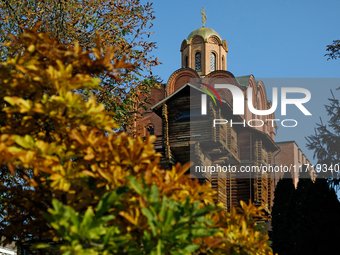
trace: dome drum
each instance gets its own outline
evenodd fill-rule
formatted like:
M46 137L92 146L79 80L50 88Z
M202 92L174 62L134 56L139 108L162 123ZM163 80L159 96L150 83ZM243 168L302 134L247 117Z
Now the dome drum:
M220 35L214 30L206 27L202 27L191 32L187 38L187 39L182 42L180 50L182 54L182 68L188 67L196 71L200 76L204 76L208 75L211 71L220 70L226 70L227 66L227 55L228 49L226 41L222 39Z

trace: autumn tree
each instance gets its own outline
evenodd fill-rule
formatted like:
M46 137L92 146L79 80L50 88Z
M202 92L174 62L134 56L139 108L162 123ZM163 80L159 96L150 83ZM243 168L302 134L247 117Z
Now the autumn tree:
M138 0L90 0L82 1L72 0L68 1L62 0L39 1L33 0L0 0L0 7L0 43L9 40L8 34L21 34L25 28L32 28L37 22L42 21L39 31L50 33L61 42L65 44L77 41L82 49L91 49L95 44L96 33L98 33L101 39L100 43L104 52L107 47L118 47L115 53L117 59L125 59L136 67L132 69L127 69L116 75L116 79L112 79L101 72L101 84L90 92L96 96L97 102L103 103L107 111L114 113L113 117L117 123L125 127L131 124L135 116L132 112L141 111L146 101L138 102L138 95L143 93L146 98L151 88L157 86L158 78L152 74L152 67L160 62L150 53L156 47L154 42L150 41L152 22L155 18L151 3L143 4ZM6 59L9 49L3 46L0 51L0 56L2 60ZM85 90L80 92L85 96L89 96L89 91Z
M114 80L126 69L135 67L118 57L117 49L113 47L103 51L99 39L91 50L83 50L78 43L67 47L56 39L44 33L38 33L36 28L26 31L19 37L12 37L12 41L6 44L9 50L8 60L0 63L0 165L12 173L16 181L8 183L0 182L0 190L10 195L2 198L0 230L6 241L16 240L21 244L34 247L49 254L56 252L64 254L191 254L195 252L218 254L272 254L265 228L256 222L264 219L264 212L252 204L246 205L243 201L238 214L235 208L228 214L220 205L214 205L216 192L206 185L202 185L185 174L190 165L178 165L167 171L159 167L160 155L154 149L155 136L131 137L123 132L113 132L118 126L105 110L104 105L97 103L93 96L84 101L78 90L95 90L101 85L98 77L103 71Z

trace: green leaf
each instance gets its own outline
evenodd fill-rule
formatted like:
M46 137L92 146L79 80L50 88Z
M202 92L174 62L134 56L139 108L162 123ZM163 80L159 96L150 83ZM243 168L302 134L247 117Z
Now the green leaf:
M157 255L162 255L162 243L161 239L158 240L157 249Z
M159 197L159 192L158 188L154 183L151 187L151 202L154 203L158 201Z
M118 201L123 197L123 195L127 193L129 189L128 187L119 187L119 188L112 192L108 192L104 194L102 198L98 203L96 210L96 217L99 217L105 213L108 212L109 209L113 207L117 207L121 205Z
M188 245L184 248L185 253L186 252L191 253L196 251L199 247L199 245L197 244L190 244Z
M151 210L145 207L141 209L143 210L142 211L143 215L144 215L148 218L148 222L150 226L153 236L156 236L157 235L157 231L155 225L153 221L158 219L152 214Z
M94 218L94 213L92 207L88 207L88 208L85 213L84 217L81 224L80 223L81 231L84 231L90 228Z
M37 244L32 246L33 248L38 249L42 249L51 248L51 245L47 244L42 244L44 243L40 244Z
M137 193L142 195L143 194L143 190L141 186L141 185L138 180L130 176L127 177L127 178L130 182L130 184L132 187Z

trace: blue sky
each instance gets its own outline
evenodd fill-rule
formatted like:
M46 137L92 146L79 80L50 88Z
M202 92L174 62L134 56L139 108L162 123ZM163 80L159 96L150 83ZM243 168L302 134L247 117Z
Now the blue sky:
M327 43L331 44L333 40L340 39L340 1L333 0L319 1L296 0L276 1L262 0L256 1L245 0L239 1L225 1L219 0L205 1L201 0L193 1L178 0L168 1L155 0L153 5L156 18L152 29L155 33L150 40L157 42L158 49L153 52L163 64L154 68L153 72L161 77L165 84L172 72L180 68L180 45L190 32L202 26L200 10L204 6L207 17L206 27L210 27L219 33L221 37L227 41L229 52L227 56L227 69L236 76L252 74L258 79L263 80L270 100L272 87L279 87L275 81L263 78L340 78L340 60L328 60L324 56ZM303 87L310 90L312 98L306 106L313 116L306 117L299 114L297 108L287 112L287 116L280 116L280 112L275 113L277 119L294 118L299 121L298 127L293 129L279 128L275 141L295 140L309 159L314 163L317 163L312 158L313 153L305 148L305 136L313 134L315 125L321 115L324 122L328 119L323 105L327 103L327 99L331 95L329 90L340 86L340 79L318 79L314 80L296 79L292 80L286 79L284 87ZM336 91L335 95L340 99L340 92Z

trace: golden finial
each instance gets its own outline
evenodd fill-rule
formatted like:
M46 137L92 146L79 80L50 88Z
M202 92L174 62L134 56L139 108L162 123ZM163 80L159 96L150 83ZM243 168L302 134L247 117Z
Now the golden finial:
M207 15L205 13L205 9L203 6L201 11L202 17L203 28L204 26L205 28L205 20L207 19Z

